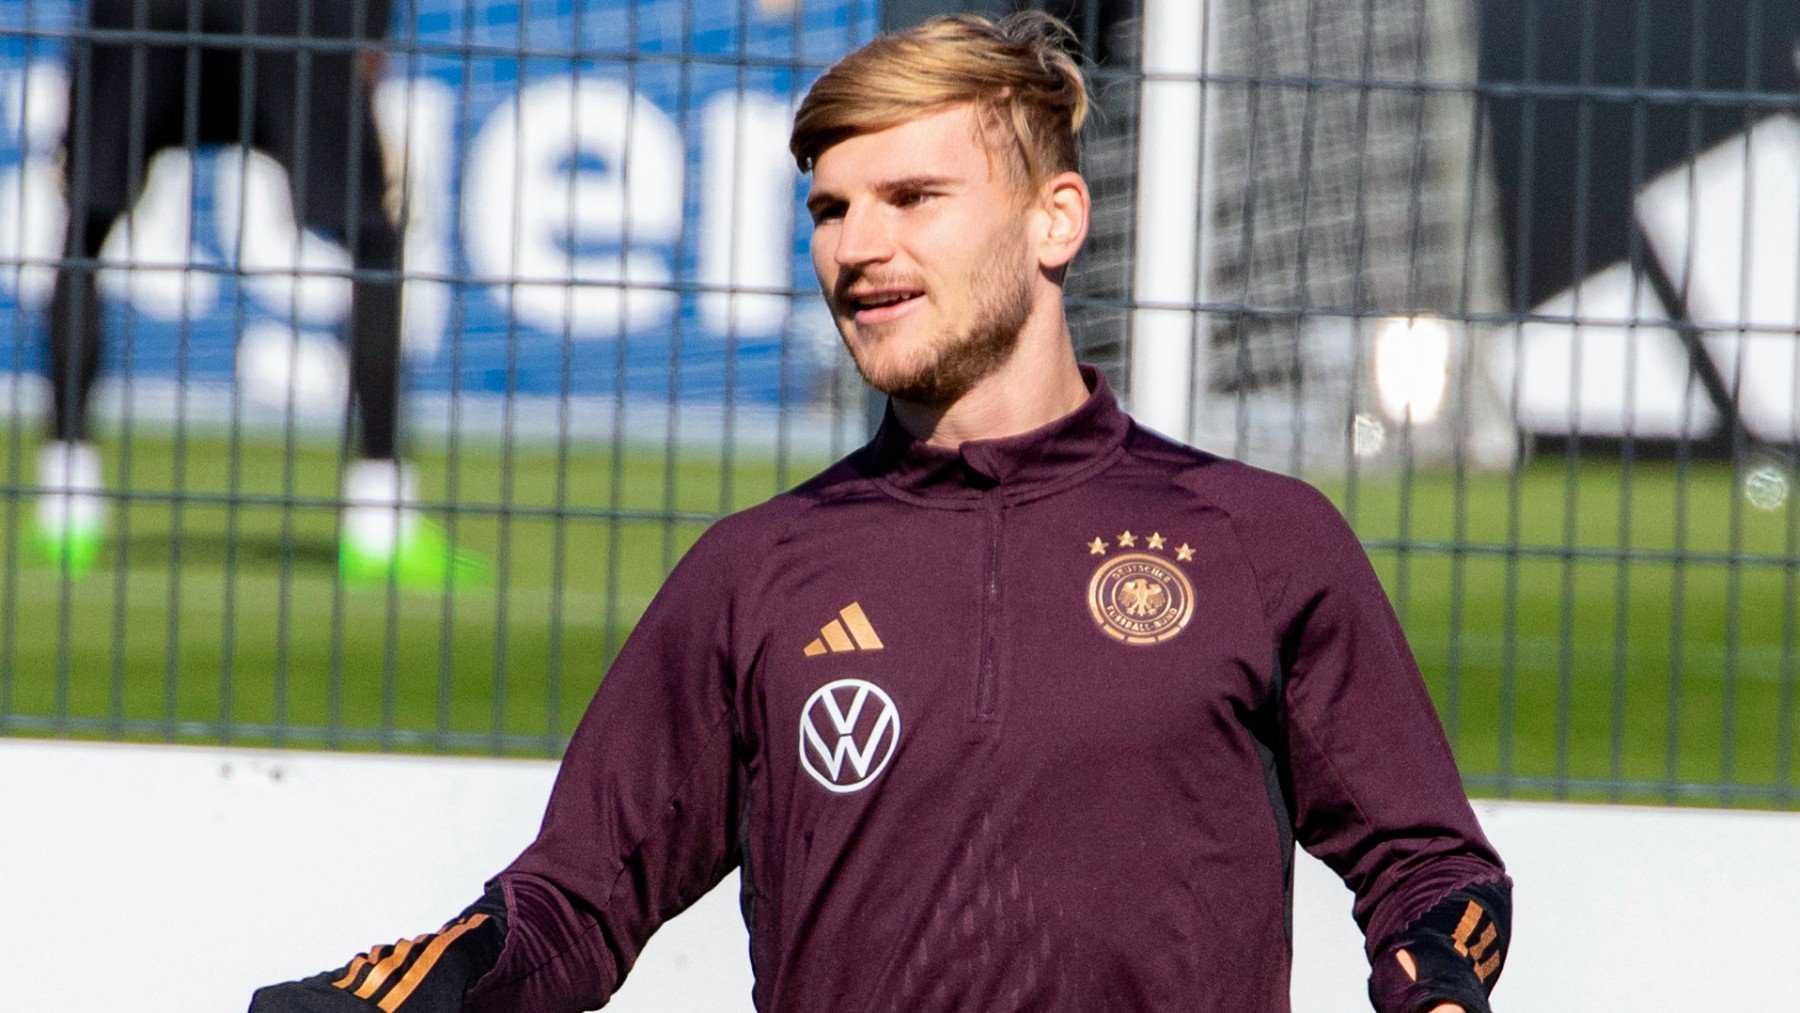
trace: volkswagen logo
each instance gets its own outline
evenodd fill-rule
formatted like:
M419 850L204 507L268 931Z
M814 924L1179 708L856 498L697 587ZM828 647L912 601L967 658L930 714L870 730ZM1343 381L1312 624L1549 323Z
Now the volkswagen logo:
M831 792L843 794L859 791L872 782L886 767L897 748L901 730L900 714L890 696L875 684L859 679L841 679L821 687L808 698L799 720L799 749L802 766L816 781Z

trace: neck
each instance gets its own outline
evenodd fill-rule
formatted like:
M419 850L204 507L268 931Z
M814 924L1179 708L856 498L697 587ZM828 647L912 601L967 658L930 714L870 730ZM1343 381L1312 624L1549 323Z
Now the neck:
M1059 315L1053 328L1028 328L1010 359L953 402L943 405L929 405L895 399L891 404L896 419L913 437L933 446L953 449L968 441L1002 438L1036 429L1069 414L1085 402L1090 393L1079 372L1066 323Z

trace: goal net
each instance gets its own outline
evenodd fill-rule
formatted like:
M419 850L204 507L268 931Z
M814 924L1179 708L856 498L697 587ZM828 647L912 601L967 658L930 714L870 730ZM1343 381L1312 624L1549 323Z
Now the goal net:
M1150 424L1203 446L1285 470L1379 466L1384 462L1462 459L1476 466L1509 460L1516 442L1502 402L1480 367L1491 321L1503 302L1493 194L1482 164L1472 12L1467 0L1147 0L1107 36L1110 65L1096 71L1099 115L1088 139L1088 171L1096 193L1095 238L1070 288L1079 342L1123 382L1135 412ZM1121 66L1129 66L1130 89L1119 86Z

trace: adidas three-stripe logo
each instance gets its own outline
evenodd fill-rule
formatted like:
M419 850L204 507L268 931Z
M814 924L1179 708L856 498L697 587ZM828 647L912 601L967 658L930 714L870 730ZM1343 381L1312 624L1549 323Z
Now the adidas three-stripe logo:
M1479 904L1470 900L1453 935L1453 940L1456 951L1470 961L1479 980L1485 983L1499 966L1501 955L1496 944L1498 928ZM1485 920L1486 930L1477 938L1477 932Z
M858 603L854 602L840 610L839 615L821 628L819 637L808 643L804 649L805 656L810 657L828 653L881 650L884 646Z
M361 999L374 1001L384 1013L394 1013L414 992L439 961L443 954L459 937L483 924L490 917L486 914L476 913L446 926L442 931L401 941L391 946L378 946L355 958L332 985Z

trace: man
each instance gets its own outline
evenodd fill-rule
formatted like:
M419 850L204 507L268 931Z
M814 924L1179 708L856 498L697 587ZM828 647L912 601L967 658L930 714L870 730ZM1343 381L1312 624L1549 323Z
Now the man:
M148 38L77 40L70 49L70 124L63 167L69 214L64 263L57 275L49 319L50 438L40 452L35 542L46 559L77 574L93 566L104 538L107 512L99 456L89 439L89 397L102 360L101 311L94 272L107 235L141 195L150 158L164 149L189 144L245 144L269 153L287 169L298 223L335 238L350 250L354 266L349 331L354 401L360 413L361 455L344 474L345 511L340 538L340 567L351 582L384 580L391 574L406 583L441 583L446 569L473 576L480 561L450 551L442 532L416 515L417 473L398 459L400 287L400 237L383 204L388 189L370 99L384 56L376 47L388 32L389 0L91 0L88 24L93 32L143 32ZM195 50L183 35L195 31L207 39Z
M812 175L813 256L822 289L862 375L892 401L875 441L793 492L715 525L676 568L604 681L565 758L539 837L463 917L438 934L372 951L336 972L260 992L252 1010L583 1010L606 1002L653 931L739 866L760 1010L1287 1010L1293 842L1323 859L1351 885L1373 963L1370 995L1379 1011L1484 1010L1508 943L1509 883L1473 816L1402 634L1358 542L1324 498L1304 485L1176 444L1134 426L1094 371L1078 369L1063 318L1061 282L1087 231L1088 189L1074 169L1086 95L1054 22L1040 16L995 23L964 15L875 40L820 78L798 112L791 150Z

